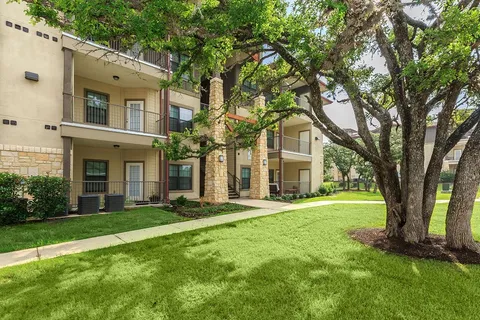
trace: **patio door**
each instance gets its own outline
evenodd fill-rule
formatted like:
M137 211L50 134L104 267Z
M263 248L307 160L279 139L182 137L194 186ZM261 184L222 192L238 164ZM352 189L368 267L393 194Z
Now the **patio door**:
M310 154L310 131L300 131L299 134L299 153L306 154Z
M127 113L126 118L126 124L127 130L143 132L144 126L144 101L139 100L135 101L127 101L126 104L127 108L126 113Z
M300 183L299 189L301 194L307 193L310 192L310 170L308 169L300 169L299 172L299 179Z
M139 163L133 162L127 162L126 165L126 201L144 201L143 192L143 176L144 164L140 162Z

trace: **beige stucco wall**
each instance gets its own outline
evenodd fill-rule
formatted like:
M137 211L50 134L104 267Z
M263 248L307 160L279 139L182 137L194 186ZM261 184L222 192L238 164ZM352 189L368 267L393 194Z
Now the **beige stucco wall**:
M29 23L29 18L24 15L25 5L16 3L7 4L6 1L0 1L0 97L0 115L2 119L17 120L17 126L0 124L0 144L25 145L39 147L62 148L62 141L59 130L54 131L44 129L45 125L53 125L59 127L62 116L63 64L63 55L60 36L59 32L40 23L34 26ZM25 70L39 74L39 81L37 82L25 79ZM28 28L28 33L15 29L15 24ZM6 21L13 22L13 27L6 26ZM37 30L42 32L42 38L36 35ZM53 42L52 37L58 37L58 42ZM49 39L43 38L43 33L47 34Z
M144 181L159 181L159 162L158 155L159 151L147 149L128 149L100 148L82 145L76 145L74 140L73 165L73 180L78 181L84 180L84 160L104 160L108 161L108 181L125 181L125 162L134 161L144 162Z

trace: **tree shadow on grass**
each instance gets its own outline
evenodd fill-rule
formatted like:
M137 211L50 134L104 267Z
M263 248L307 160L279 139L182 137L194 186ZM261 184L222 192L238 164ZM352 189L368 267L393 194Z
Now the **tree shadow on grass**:
M476 302L480 295L480 289L472 283L480 278L480 268L461 268L445 263L413 260L381 253L353 242L341 229L312 238L315 227L300 223L303 234L281 234L291 227L256 221L228 227L221 227L158 238L136 243L49 260L0 271L0 319L360 319L469 318L476 315ZM278 231L258 236L257 231L274 226Z

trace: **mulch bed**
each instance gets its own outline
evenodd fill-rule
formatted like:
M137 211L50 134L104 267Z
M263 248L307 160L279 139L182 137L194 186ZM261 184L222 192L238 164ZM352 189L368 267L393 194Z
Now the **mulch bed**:
M368 228L366 229L359 229L350 231L349 234L351 238L371 247L379 249L383 251L406 256L423 259L430 259L451 262L466 264L480 264L480 254L467 250L451 250L446 247L446 241L444 236L436 235L430 235L423 244L409 244L400 239L392 239L386 237L384 230L375 228Z

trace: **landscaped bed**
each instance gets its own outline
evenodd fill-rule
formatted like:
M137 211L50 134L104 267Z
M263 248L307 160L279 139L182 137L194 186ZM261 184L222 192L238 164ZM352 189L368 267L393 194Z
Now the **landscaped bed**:
M173 209L166 207L154 207L146 206L137 208L123 212L57 219L44 221L35 221L9 226L0 227L0 253L64 242L111 234L168 224L190 220L194 218L232 213L242 211L250 210L255 208L245 206L237 204L222 204L224 205L214 206L205 205L204 208L195 208L196 216L179 215ZM196 207L195 202L191 201L192 207Z
M480 295L480 266L459 264L411 258L387 253L364 245L350 238L347 231L367 227L382 227L385 219L385 206L380 204L360 205L356 204L316 207L156 238L143 241L4 269L0 269L0 317L7 319L174 319L452 319L478 319L478 299ZM443 234L447 204L438 205L432 218L431 233ZM474 212L472 222L475 238L480 238L480 211L478 206Z

